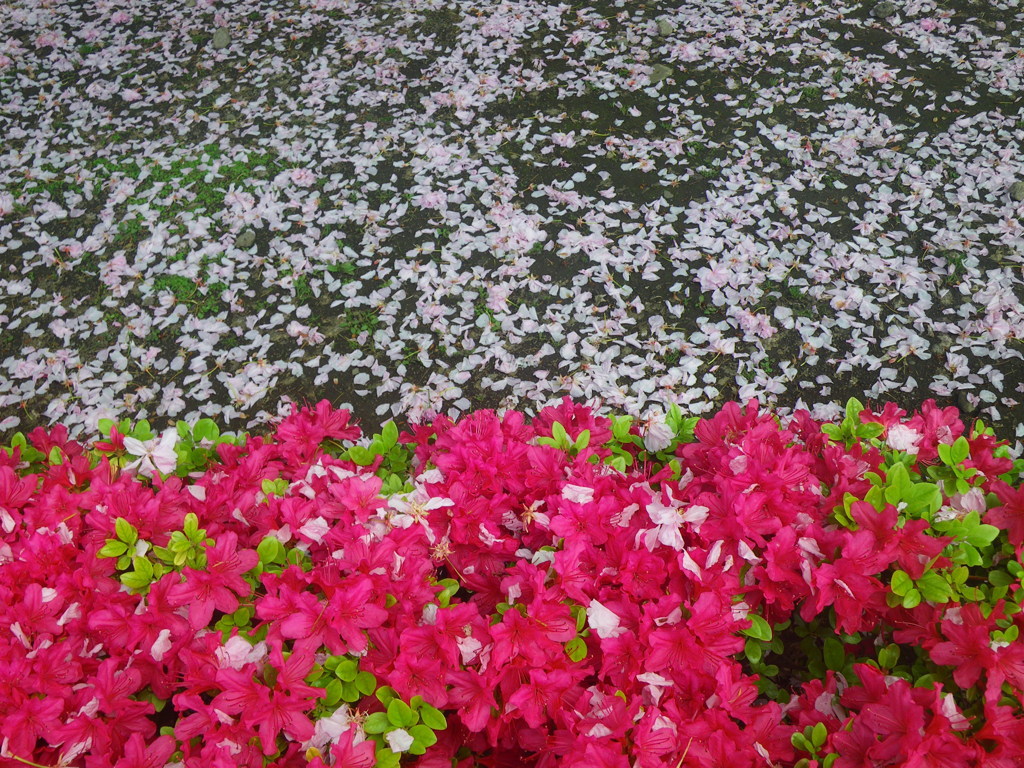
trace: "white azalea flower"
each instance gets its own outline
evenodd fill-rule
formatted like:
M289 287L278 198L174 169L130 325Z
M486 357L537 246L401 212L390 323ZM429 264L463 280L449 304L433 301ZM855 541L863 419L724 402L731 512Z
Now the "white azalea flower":
M588 624L601 639L617 637L625 633L626 629L619 626L620 619L618 615L596 600L591 600L587 610Z
M913 455L917 455L919 449L918 445L922 439L923 435L914 429L902 424L895 424L888 429L886 440L887 446L892 449L902 451Z
M661 420L651 424L646 433L643 440L646 451L655 452L664 450L670 446L675 437L675 431Z
M124 444L126 451L137 459L127 465L125 469L137 468L139 473L147 477L152 477L154 471L158 471L163 474L169 474L174 471L177 463L177 456L174 448L179 439L176 429L166 429L158 440L154 439L144 442L132 437L124 437Z
M414 738L408 732L403 729L397 729L387 733L385 737L391 750L396 753L400 753L405 751L412 745Z

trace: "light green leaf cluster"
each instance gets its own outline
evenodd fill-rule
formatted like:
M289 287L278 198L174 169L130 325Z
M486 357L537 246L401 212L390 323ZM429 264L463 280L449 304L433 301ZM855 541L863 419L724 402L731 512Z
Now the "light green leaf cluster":
M364 722L363 727L366 734L377 742L376 768L397 768L402 754L420 755L437 742L436 732L447 728L447 722L442 712L426 702L419 696L414 696L408 704L401 700L392 688L385 686L376 691L376 697L386 707L386 711L370 714ZM404 731L413 739L411 745L403 752L394 752L387 742L387 734L398 730Z
M809 753L810 758L802 758L795 763L795 768L807 768L812 760L816 761L823 768L831 768L838 758L838 754L832 753L820 753L825 746L829 736L827 728L823 722L819 722L811 726L805 727L803 731L793 733L791 737L791 743L797 750Z
M861 421L860 414L864 409L863 403L855 398L851 398L847 404L844 418L838 425L830 424L823 425L822 430L833 441L843 443L847 448L860 439L869 440L877 438L884 432L884 425L877 423L865 423Z
M590 440L590 431L586 429L581 431L575 440L571 440L564 426L558 422L554 422L552 426L552 437L537 437L537 445L547 445L563 451L573 456L577 455L589 446Z
M340 454L339 459L351 461L360 467L375 467L375 473L384 480L381 493L384 497L397 493L407 493L413 491L413 486L406 480L412 457L411 451L404 445L399 442L399 431L394 421L389 421L383 427L381 433L374 435L368 447L357 445L352 446Z
M341 701L353 705L365 696L373 694L377 688L377 678L370 672L359 669L359 661L356 657L346 655L342 656L330 656L321 664L316 665L306 679L313 686L324 689L325 693L318 706L315 716L317 718L329 716Z
M206 529L199 528L197 515L190 512L185 517L182 530L172 532L166 547L152 546L150 542L140 539L138 529L120 516L115 521L115 538L107 539L96 555L101 558L117 558L115 566L118 571L123 571L119 578L122 583L137 593L146 593L152 583L160 579L164 574L174 570L179 571L186 567L201 570L205 568L207 563L205 549L214 543L214 539L206 537Z

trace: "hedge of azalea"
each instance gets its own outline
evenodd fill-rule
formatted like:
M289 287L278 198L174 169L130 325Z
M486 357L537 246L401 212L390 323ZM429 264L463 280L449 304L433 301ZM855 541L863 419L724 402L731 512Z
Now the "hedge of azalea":
M1017 486L1021 465L981 422L965 428L956 411L927 402L912 416L891 404L876 412L852 400L841 423L821 424L800 411L786 422L751 405L730 404L701 421L670 410L663 420L641 423L567 401L534 417L479 411L455 423L442 418L402 434L391 424L369 441L327 401L287 416L269 437L223 436L209 419L155 436L147 423L101 423L102 438L88 445L69 440L63 427L35 430L0 453L0 765L113 767L412 766L749 767L1024 766L1024 644L1019 642L1024 498Z

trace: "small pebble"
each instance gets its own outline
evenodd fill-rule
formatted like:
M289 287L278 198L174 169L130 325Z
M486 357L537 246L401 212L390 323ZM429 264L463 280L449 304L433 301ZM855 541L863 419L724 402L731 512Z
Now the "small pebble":
M650 77L650 82L652 85L662 81L674 74L674 70L670 67L660 63L654 65Z
M255 244L256 236L252 229L246 229L237 236L235 240L235 246L240 249L246 249Z
M229 31L224 27L219 27L214 33L212 39L212 47L215 49L223 49L228 47L231 42L231 37Z
M884 0L873 7L871 14L877 18L885 19L895 14L897 10L897 4L888 0Z
M658 21L657 26L658 34L663 37L667 37L673 34L677 30L674 24L666 19L662 19Z
M971 403L971 402L968 398L966 391L960 390L957 395L957 403L960 410L964 413L972 413L977 410L977 406Z

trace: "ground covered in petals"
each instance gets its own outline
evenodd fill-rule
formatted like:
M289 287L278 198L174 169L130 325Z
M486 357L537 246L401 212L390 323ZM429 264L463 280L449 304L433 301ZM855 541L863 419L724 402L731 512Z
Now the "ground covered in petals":
M23 0L0 8L0 431L60 420L76 434L106 416L147 415L156 421L205 415L242 427L277 415L282 399L352 403L371 427L397 413L412 420L484 406L534 408L567 394L644 414L675 402L698 414L727 399L754 397L830 417L849 395L914 404L931 395L1006 425L1024 424L1021 359L1024 174L1024 10L1013 1L917 0L885 3L825 2L538 2L290 0L50 2Z

